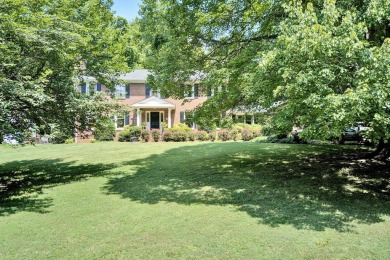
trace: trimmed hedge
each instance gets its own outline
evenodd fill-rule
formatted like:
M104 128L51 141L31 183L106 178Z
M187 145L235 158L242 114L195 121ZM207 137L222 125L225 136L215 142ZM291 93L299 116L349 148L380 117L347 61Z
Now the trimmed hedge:
M197 131L196 133L195 131L196 140L202 141L206 141L209 140L209 136L207 132L205 131Z
M168 130L164 130L163 134L162 135L162 140L166 142L169 142L173 140L172 131Z
M230 140L230 138L229 131L225 129L221 129L223 130L218 131L218 139L222 141L226 141Z
M149 142L150 138L150 131L148 130L142 130L141 133L141 139L145 142Z
M172 136L172 140L176 142L182 142L187 140L187 132L181 131L175 131L177 132L173 132Z
M151 132L152 137L154 141L155 142L159 142L161 133L159 129L152 129Z

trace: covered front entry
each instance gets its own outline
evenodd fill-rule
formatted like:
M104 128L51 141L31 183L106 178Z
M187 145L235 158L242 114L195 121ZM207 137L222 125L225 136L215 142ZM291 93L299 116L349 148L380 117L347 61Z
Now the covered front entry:
M157 97L152 96L152 97L146 99L132 105L131 106L136 109L137 113L137 126L141 126L141 121L143 116L140 114L143 113L144 115L144 123L146 123L146 127L148 130L153 129L162 129L162 122L165 122L169 129L171 128L172 122L172 112L175 108L175 105L171 103L161 99Z
M150 128L153 129L160 129L160 112L150 112Z

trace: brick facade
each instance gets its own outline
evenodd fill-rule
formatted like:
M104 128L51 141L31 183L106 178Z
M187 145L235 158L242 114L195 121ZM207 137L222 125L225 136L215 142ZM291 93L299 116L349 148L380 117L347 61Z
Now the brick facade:
M194 97L182 99L176 99L170 98L162 99L176 106L176 108L171 110L171 125L180 123L180 112L185 112L189 110L192 110L207 100L207 96L199 89L199 97ZM125 98L117 99L122 104L130 106L144 100L148 98L146 95L146 83L128 83L125 85L130 85L130 96ZM141 108L141 122L146 122L146 112L163 112L164 116L164 122L167 122L168 116L168 108L159 108L155 109L149 108ZM132 110L129 114L128 121L130 125L136 125L137 119L136 110ZM110 99L110 90L102 85L101 88L101 92L105 92ZM92 84L88 83L88 87L93 88ZM80 85L80 92L82 92L82 89Z

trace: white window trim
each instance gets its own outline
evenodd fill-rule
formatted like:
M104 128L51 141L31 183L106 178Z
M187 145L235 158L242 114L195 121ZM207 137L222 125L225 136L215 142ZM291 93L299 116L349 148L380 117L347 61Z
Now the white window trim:
M161 96L159 88L158 90L150 90L150 94L149 97L153 97L154 96L161 99Z
M153 112L158 112L159 114L159 128L161 132L162 130L162 124L164 121L161 121L161 115L163 118L163 120L165 120L165 112L163 111L146 111L146 116L145 120L147 125L147 130L151 130L151 117L150 113Z
M85 93L82 93L89 96L91 93L90 88L93 84L93 94L94 94L98 93L97 88L97 83L99 82L91 81L93 82L88 81L84 81L86 82L82 82L86 84L86 88ZM81 92L83 90L81 89L80 89ZM82 88L82 84L81 87Z
M183 112L184 112L183 118L184 120L183 124L185 124L186 116L187 111L181 111L178 113ZM191 126L191 127L194 131L196 129L196 125L194 122ZM181 121L180 123L182 123Z
M195 87L196 86L192 85L191 90L191 95L188 96L186 92L184 92L184 99L195 99ZM187 87L190 85L185 85L185 87Z
M125 121L126 112L123 112L123 117L121 118L118 118L118 117L115 113L114 118L114 124L115 130L123 130L126 125L126 119ZM122 120L123 118L123 127L118 127L118 121L119 119Z
M126 97L126 86L120 84L116 84L118 85L115 85L115 98L118 99L125 99ZM120 93L124 96L119 96L118 94ZM118 91L119 88L123 88L122 90Z

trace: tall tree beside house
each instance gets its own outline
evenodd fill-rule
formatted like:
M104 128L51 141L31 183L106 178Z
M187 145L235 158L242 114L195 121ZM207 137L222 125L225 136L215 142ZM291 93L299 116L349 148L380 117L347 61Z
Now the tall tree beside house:
M194 117L210 115L216 117L222 111L238 105L270 107L278 102L272 109L274 128L282 132L289 131L293 125L305 126L302 136L308 140L314 138L318 139L339 137L344 130L359 121L365 122L370 128L367 137L384 149L385 157L390 155L389 65L390 9L390 0L374 0L360 1L356 0L268 1L243 0L239 1L201 1L191 0L170 2L155 0L144 0L141 22L145 40L149 47L149 65L155 73L154 83L172 96L181 96L180 90L176 90L179 81L183 81L200 71L204 85L215 87L225 86L225 90L206 102L202 108L197 109Z
M128 70L134 64L135 56L129 43L130 37L129 25L125 19L115 16L110 9L112 0L43 0L35 1L13 0L0 0L0 136L7 134L14 134L23 139L23 134L27 128L42 126L47 129L53 124L71 134L75 131L80 132L90 130L97 120L107 116L106 110L116 106L106 102L104 95L97 95L89 96L78 93L77 84L82 82L83 76L93 76L106 85L114 86L113 76Z

